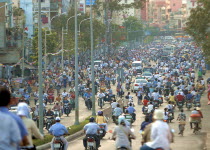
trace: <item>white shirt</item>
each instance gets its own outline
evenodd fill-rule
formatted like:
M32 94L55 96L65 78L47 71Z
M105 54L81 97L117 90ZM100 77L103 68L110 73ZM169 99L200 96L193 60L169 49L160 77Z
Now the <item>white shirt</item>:
M172 135L171 134L170 129L167 123L159 120L158 120L153 123L152 122L151 133L151 141L153 142L147 142L146 145L154 149L162 147L160 148L163 148L165 150L170 150L170 140L172 139Z
M149 104L148 107L148 113L150 113L153 109L154 106L151 104Z
M114 103L111 103L112 108L115 109L116 108L118 103L116 102L112 102Z
M65 97L69 94L67 92L63 92L62 95L64 97Z
M97 95L100 99L101 98L105 97L105 94L104 93L100 93Z

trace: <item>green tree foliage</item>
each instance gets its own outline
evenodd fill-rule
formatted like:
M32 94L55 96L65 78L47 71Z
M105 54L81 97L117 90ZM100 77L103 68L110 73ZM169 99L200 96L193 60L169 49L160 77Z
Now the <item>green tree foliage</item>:
M199 0L198 3L199 5L195 8L191 10L191 14L187 22L187 26L185 30L187 33L193 37L198 46L201 46L203 49L203 51L207 61L210 62L210 50L209 52L210 46L210 10L210 4L209 0Z
M45 52L50 53L54 53L58 51L59 49L59 45L57 33L52 31L51 33L48 31L46 31L47 36L46 37L46 49L47 51ZM35 35L32 41L32 50L34 54L32 57L32 58L34 61L38 60L38 30L36 30L34 34ZM44 44L45 40L45 29L42 29L42 37L43 45L42 43L43 47L42 47L43 49L43 54L44 56L45 42Z
M125 26L127 33L128 31L128 39L126 40L136 40L134 39L138 38L143 35L143 26L140 20L139 20L135 17L131 16L127 18L126 18L124 22L123 23L124 28Z

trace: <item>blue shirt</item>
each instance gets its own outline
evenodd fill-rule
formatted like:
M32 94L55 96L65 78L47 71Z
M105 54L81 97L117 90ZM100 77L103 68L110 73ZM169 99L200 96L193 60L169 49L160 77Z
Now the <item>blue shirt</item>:
M92 93L85 93L84 96L86 98L90 98L92 95Z
M3 120L0 124L0 131L1 135L0 142L1 143L0 146L0 150L17 150L18 147L20 142L21 142L21 138L20 129L19 131L18 126L16 122L12 117L7 114L0 112L0 119ZM11 144L12 143L14 144Z
M123 112L121 108L120 107L116 107L114 110L114 116L120 116Z
M90 122L91 123L86 124L84 127L84 129L86 133L86 135L89 134L97 134L97 131L101 128L99 128L98 124Z
M127 109L129 114L131 114L135 112L135 110L133 106L129 106Z
M23 138L23 137L28 135L27 129L26 128L21 118L13 113L9 111L7 107L0 107L0 111L7 114L13 118L16 122L19 128L21 135L22 140Z
M50 133L55 136L63 136L64 134L68 134L68 131L65 126L58 122L55 123L55 124L50 127L49 132Z

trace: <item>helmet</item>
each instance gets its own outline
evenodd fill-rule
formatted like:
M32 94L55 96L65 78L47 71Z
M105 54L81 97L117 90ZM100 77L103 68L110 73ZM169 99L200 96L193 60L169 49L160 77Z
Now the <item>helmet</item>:
M98 111L98 115L102 115L103 113L103 111Z
M95 120L95 118L94 117L90 117L89 120L89 122L94 122Z

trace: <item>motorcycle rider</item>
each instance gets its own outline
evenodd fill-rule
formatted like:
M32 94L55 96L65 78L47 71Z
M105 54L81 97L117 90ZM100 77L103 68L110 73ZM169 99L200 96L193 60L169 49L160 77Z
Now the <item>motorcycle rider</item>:
M61 114L61 109L62 109L61 105L57 102L56 103L53 107L52 110L57 110L59 113L59 117Z
M52 150L54 149L53 144L53 140L54 142L55 137L60 137L62 142L63 142L64 146L64 150L67 150L68 146L68 142L67 141L64 137L63 135L68 134L69 134L68 131L65 126L60 123L60 119L61 121L60 117L56 117L56 123L50 127L49 132L49 133L53 135L54 137L52 140L51 144L51 148Z
M116 118L113 118L116 122L116 119L118 119L118 117L123 113L122 109L121 109L119 104L116 105L118 106L114 109L113 116L114 117Z
M50 107L46 113L46 116L52 116L50 117L54 118L54 113L51 109Z
M94 137L96 144L97 149L99 146L100 148L100 140L98 136L98 130L100 129L98 125L98 124L95 123L95 119L96 118L92 117L89 119L89 123L84 126L84 132L86 135L86 136L83 140L83 144L86 150L87 148L87 137Z
M147 142L139 149L142 150L154 150L158 148L166 150L169 150L170 148L170 143L173 139L173 137L169 127L167 123L165 122L163 122L164 116L164 112L162 110L156 109L158 110L155 110L153 118L155 120L151 125L151 129L150 138L149 142Z
M152 102L150 102L148 106L148 112L146 113L150 113L154 108L154 106Z
M129 150L131 150L131 148L129 138L133 139L137 138L135 136L128 126L126 126L126 125L125 121L126 123L125 117L121 117L121 115L118 120L118 126L115 127L112 137L113 140L116 140L115 146L116 144L116 149L121 147L125 147Z
M96 118L96 122L98 125L102 125L106 127L104 128L106 132L108 131L107 124L107 118L103 115L103 111L98 111L98 116Z
M136 120L136 116L135 111L136 111L131 102L129 106L127 109L128 113L132 116L134 121Z
M184 103L184 98L186 98L182 95L181 95L180 91L176 97L175 98L178 106L178 102L182 102L183 105Z

